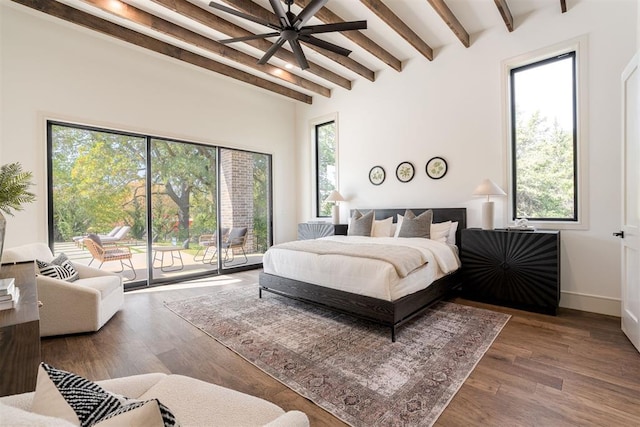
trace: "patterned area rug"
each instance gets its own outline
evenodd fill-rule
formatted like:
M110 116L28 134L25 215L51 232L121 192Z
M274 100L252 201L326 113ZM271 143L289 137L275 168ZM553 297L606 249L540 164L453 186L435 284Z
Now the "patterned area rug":
M429 426L433 424L477 364L510 317L504 314L447 302L439 302L421 316L399 328L396 342L392 344L389 328L264 292L261 300L256 285L216 291L209 294L165 304L168 308L224 345L289 387L353 426Z

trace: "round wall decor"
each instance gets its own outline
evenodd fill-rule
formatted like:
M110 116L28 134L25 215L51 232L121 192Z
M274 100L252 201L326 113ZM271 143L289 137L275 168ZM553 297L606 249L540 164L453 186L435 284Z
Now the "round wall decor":
M373 166L369 172L369 178L370 182L374 185L379 185L383 183L385 179L386 176L384 168L381 166Z
M447 163L444 158L438 157L433 157L427 162L426 167L426 172L429 177L433 179L440 179L446 175L448 167Z
M413 164L407 161L400 163L396 169L396 176L399 181L405 183L410 181L413 179L415 172Z

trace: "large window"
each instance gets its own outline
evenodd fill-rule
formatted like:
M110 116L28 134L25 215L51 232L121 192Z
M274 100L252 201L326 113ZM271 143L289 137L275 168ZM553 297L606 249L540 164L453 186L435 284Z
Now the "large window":
M213 273L261 265L262 255L272 243L271 155L259 153L62 123L49 122L50 238L55 253L66 253L73 261L120 273L130 287L207 275ZM94 245L84 242L89 234L98 236L100 245L106 250L117 248L129 254L124 267L117 259L103 262L93 254ZM116 238L109 232L117 229L125 231Z
M337 189L337 168L336 155L337 149L336 126L335 120L330 121L315 125L314 139L315 143L316 197L316 213L317 217L329 217L332 213L332 203L325 202L331 191Z
M510 69L511 125L512 219L521 218L536 221L574 222L578 220L578 155L576 97L576 51L570 51Z

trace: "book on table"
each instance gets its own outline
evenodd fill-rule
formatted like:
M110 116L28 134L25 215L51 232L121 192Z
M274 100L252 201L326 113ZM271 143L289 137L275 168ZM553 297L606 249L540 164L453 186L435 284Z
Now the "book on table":
M8 300L0 301L0 310L14 309L17 305L19 299L20 293L20 289L16 287L14 287L13 293L13 297L12 298Z

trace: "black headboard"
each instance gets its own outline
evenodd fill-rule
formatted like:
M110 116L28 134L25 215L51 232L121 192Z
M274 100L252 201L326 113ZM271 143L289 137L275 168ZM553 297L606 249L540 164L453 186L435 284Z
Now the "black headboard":
M405 211L409 209L417 216L426 211L427 210L433 210L433 222L458 221L458 227L456 233L456 242L457 246L460 246L461 236L461 230L467 227L466 222L466 208L393 208L391 209L386 208L384 209L374 209L375 220L381 220L389 217L393 217L393 223L397 223L397 214L404 215ZM358 209L363 213L368 213L371 209ZM353 216L354 209L352 209L349 214Z

